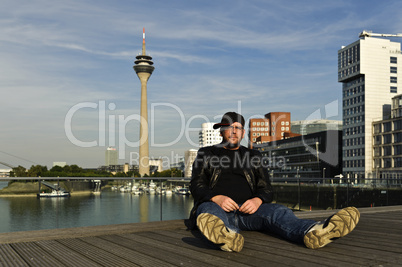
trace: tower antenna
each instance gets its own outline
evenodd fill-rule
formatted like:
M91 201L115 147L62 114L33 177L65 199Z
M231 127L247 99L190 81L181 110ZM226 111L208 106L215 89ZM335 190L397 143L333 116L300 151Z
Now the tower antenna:
M143 38L142 51L142 55L146 55L145 40L145 28L143 28Z

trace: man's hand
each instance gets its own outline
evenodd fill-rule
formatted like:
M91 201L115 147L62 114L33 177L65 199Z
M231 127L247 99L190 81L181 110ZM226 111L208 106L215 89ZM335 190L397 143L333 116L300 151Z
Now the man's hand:
M237 203L232 199L229 197L222 195L217 195L213 197L212 196L211 201L219 205L225 212L230 212L239 209L239 207Z
M256 197L251 199L250 199L245 202L244 203L240 208L239 211L243 213L250 214L252 214L256 212L262 203L262 201L260 198Z

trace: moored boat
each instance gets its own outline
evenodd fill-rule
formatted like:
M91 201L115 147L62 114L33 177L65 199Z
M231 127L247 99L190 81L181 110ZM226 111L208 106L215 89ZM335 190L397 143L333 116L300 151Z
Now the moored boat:
M176 192L176 194L183 195L190 195L190 192L188 188L178 188Z
M67 192L60 190L52 190L52 192L50 193L44 193L46 192L38 193L37 196L38 198L47 197L70 197L70 193L68 192Z

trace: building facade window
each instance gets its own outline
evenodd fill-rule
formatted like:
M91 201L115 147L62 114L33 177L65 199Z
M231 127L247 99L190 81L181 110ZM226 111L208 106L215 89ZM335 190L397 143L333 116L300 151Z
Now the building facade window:
M397 83L397 77L393 77L391 76L390 78L390 82L393 83Z
M394 154L397 155L401 155L402 153L402 145L395 145L394 148Z
M391 134L387 134L385 135L384 136L384 144L390 144L392 141L392 135Z
M388 156L392 155L392 147L390 146L384 146L383 149L383 154L384 156Z
M394 130L401 130L402 128L402 120L397 120L393 122L394 126Z
M384 132L388 132L392 131L392 126L391 122L387 122L383 124L384 130Z
M398 143L402 142L402 132L398 132L400 133L395 133L394 136L394 143Z
M380 145L381 143L381 136L379 135L377 136L375 136L374 139L374 144L376 145Z
M393 93L397 93L397 87L395 86L391 86L390 88L390 92Z
M390 63L395 63L396 65L397 61L397 57L390 57Z
M391 158L385 158L383 159L384 167L385 168L391 168L392 166Z
M402 158L395 158L394 161L394 167L402 167Z

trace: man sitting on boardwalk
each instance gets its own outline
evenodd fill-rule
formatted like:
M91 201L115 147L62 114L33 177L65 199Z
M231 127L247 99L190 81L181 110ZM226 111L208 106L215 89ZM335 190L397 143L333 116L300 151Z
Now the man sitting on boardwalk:
M187 227L193 230L196 226L207 239L218 245L225 251L241 251L244 244L244 238L239 232L243 230L268 231L294 242L304 244L309 248L316 249L326 245L336 238L345 236L354 229L360 218L360 213L356 208L350 207L343 209L322 222L297 218L290 209L282 205L271 203L273 198L272 189L269 179L267 169L262 167L262 156L260 152L239 145L245 134L244 126L245 121L242 115L234 112L227 112L222 118L221 122L214 125L214 129L220 128L220 132L223 139L222 144L201 148L193 165L192 178L190 184L190 189L194 199L194 207L191 212L190 219L186 221Z

